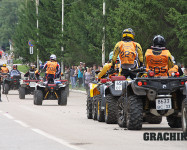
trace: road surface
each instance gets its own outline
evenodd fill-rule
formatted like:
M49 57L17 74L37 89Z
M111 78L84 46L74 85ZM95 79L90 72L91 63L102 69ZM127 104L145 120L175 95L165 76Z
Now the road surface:
M3 102L0 103L0 150L121 150L125 149L130 150L159 150L157 149L166 150L187 150L187 141L143 141L143 132L181 132L181 129L173 129L169 128L165 119L163 121L160 125L156 125L144 124L142 131L130 131L120 128L116 124L110 125L92 120L86 119L86 96L84 93L70 92L67 106L58 106L56 101L44 101L43 106L37 106L33 105L33 95L27 95L25 100L20 100L19 98L18 91L12 91L6 96L2 95Z

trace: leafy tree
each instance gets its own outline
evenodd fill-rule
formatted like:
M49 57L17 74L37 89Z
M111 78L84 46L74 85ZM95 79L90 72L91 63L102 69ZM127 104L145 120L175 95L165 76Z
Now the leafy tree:
M14 33L15 26L17 22L17 14L16 16L18 5L18 0L4 0L0 1L0 47L4 47L2 48L4 49L9 46L9 40L11 40Z

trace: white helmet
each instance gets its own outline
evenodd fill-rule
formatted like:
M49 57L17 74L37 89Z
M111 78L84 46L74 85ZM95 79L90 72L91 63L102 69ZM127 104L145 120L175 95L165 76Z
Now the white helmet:
M52 54L50 57L51 60L56 60L56 55Z

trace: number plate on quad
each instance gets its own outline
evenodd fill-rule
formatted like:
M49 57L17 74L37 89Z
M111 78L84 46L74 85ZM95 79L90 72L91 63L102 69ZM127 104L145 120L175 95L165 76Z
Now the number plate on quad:
M172 109L171 100L171 98L164 98L162 99L156 99L156 109L159 110Z
M34 82L30 82L29 86L30 84L30 87L34 87L36 83Z
M115 81L115 90L122 90L122 81Z

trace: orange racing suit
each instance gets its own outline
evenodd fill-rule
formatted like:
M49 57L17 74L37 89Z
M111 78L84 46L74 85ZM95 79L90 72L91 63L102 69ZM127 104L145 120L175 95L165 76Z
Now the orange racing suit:
M155 76L168 76L168 71L171 67L172 69L173 64L169 50L164 50L166 49L160 50L149 49L146 51L145 58L146 71L150 70L155 72Z

